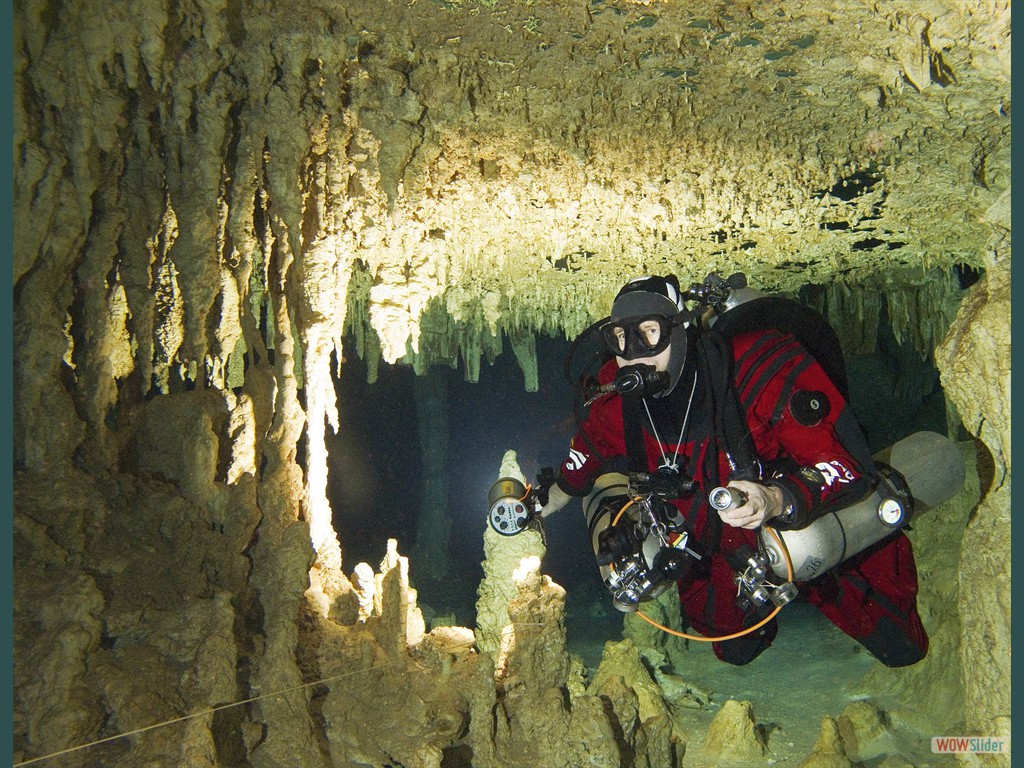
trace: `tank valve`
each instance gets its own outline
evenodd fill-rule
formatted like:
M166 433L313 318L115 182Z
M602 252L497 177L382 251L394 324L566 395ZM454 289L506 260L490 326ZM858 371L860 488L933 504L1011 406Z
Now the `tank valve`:
M747 559L747 567L742 574L736 574L733 579L737 586L739 596L755 606L760 607L770 602L780 607L790 603L797 595L797 590L794 584L788 581L777 586L767 580L768 563L764 555L756 554Z

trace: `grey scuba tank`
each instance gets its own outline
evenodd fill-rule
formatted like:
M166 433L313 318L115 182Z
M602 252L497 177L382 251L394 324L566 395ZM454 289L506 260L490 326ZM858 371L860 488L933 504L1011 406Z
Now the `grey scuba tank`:
M713 327L719 317L734 308L749 301L766 298L766 294L747 286L737 288L732 288L723 302L715 306L710 312L705 315L705 321L708 327Z
M858 502L826 514L802 529L775 533L782 536L792 560L794 581L811 580L909 524L911 517L948 499L962 487L965 474L963 459L955 443L934 432L920 432L908 437L872 457L858 425L846 419L836 424L842 428L841 441L860 464L875 463L880 478L874 489ZM824 319L801 305L786 311L783 299L768 296L747 286L745 277L738 273L725 280L710 275L705 284L717 299L704 317L705 326L729 334L776 325L767 317L784 320L777 326L795 335L810 351L843 396L849 401L848 383L838 337ZM780 546L763 528L759 535L768 553L770 567L776 575L786 578L787 570Z
M908 525L912 516L917 516L949 499L959 491L965 481L965 463L957 445L944 436L933 432L917 432L901 440L875 457L878 461L895 469L905 481L913 502L887 481L884 473L878 486L861 501L828 513L802 529L780 531L772 530L783 542L792 564L794 581L806 581L818 577L846 560ZM770 524L759 529L759 537L767 552L769 566L778 577L787 578L787 567L783 552L775 538L765 530Z
M658 566L665 548L656 531L646 525L636 528L643 532L637 550L617 558L614 564L599 565L601 578L612 595L614 607L623 612L635 612L640 602L652 599L674 584ZM583 500L583 510L594 553L600 559L601 549L601 534L614 524L637 526L644 514L643 501L631 500L630 481L626 474L610 472L598 476L590 493ZM681 549L686 546L686 538L682 537L674 544Z
M767 566L778 577L799 582L815 579L876 543L908 526L911 520L946 501L960 491L965 479L965 464L958 446L943 435L925 431L912 434L874 456L877 460L897 473L881 471L878 486L859 501L827 513L802 529L779 531L766 525L757 531L767 557ZM600 566L601 577L612 594L614 606L621 612L637 611L638 604L657 595L672 583L659 575L655 566L661 544L652 533L646 537L634 555L620 559L616 567ZM611 472L598 477L582 505L595 555L600 552L600 536L630 500L630 484L627 475ZM625 517L635 519L636 506L626 510ZM791 578L787 572L787 554L793 570ZM785 545L785 554L776 538Z

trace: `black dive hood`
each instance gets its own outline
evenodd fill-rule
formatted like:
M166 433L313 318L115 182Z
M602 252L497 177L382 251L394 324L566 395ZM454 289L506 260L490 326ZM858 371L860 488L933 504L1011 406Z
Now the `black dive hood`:
M565 357L564 370L565 378L578 392L577 403L586 406L598 395L612 391L623 391L623 386L594 387L592 380L600 368L613 355L600 341L602 328L612 321L658 314L669 318L671 330L667 385L655 393L652 388L645 393L661 398L671 393L680 379L692 346L700 330L708 328L725 313L742 303L763 297L762 293L747 287L746 277L740 272L723 279L712 272L702 283L695 283L683 292L674 276L637 278L622 288L613 303L611 314L593 323L574 339ZM589 344L601 344L591 352L583 374L574 374L572 368L580 347ZM694 302L693 308L687 308L687 302Z

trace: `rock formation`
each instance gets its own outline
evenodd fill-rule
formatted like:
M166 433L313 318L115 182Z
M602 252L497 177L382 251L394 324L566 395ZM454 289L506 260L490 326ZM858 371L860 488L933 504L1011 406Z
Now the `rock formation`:
M848 344L871 338L884 303L898 340L936 357L954 429L961 423L981 448L981 500L962 534L958 593L964 732L1003 736L1009 724L1010 302L1010 9L1008 0L748 3L639 0L408 0L295 3L139 0L118 3L23 1L14 8L13 492L14 496L14 762L70 751L51 764L125 766L571 766L670 766L683 759L686 740L628 677L611 673L592 691L559 646L560 587L526 569L506 608L517 641L502 663L467 628L424 629L402 556L393 547L378 571L349 562L331 524L325 434L338 423L333 381L348 354L379 364L462 364L469 379L508 345L535 390L537 334L575 336L604 313L624 274L675 272L683 283L740 270L764 290L802 295L824 307ZM955 269L979 272L982 279L963 292Z

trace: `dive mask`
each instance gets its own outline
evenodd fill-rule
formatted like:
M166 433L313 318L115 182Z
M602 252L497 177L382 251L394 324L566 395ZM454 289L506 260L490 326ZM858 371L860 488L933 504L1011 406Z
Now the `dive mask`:
M660 314L648 315L615 319L610 319L600 326L601 337L607 348L616 356L628 360L633 360L655 356L667 348L671 343L673 326L684 324L685 318L683 314L670 318Z

